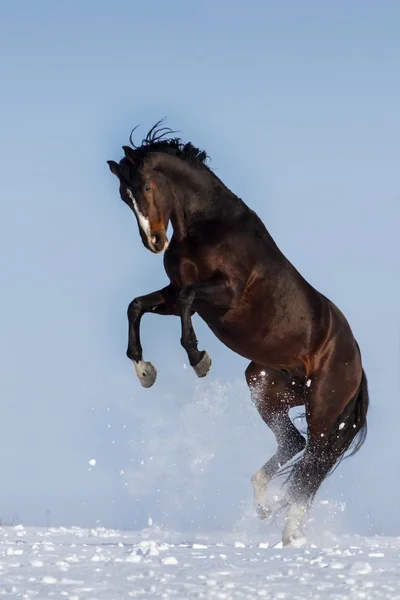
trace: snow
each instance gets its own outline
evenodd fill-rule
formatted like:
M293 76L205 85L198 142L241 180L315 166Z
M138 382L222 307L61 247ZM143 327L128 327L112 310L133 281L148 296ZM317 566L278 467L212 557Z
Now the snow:
M166 598L255 599L260 598L302 600L392 599L400 597L400 578L398 574L398 562L400 554L400 537L369 537L326 534L300 548L279 547L279 534L270 529L264 534L243 535L240 540L237 533L184 534L171 531L153 525L140 531L123 531L100 528L95 529L65 528L0 527L0 598L64 598L68 600L108 600L120 598Z

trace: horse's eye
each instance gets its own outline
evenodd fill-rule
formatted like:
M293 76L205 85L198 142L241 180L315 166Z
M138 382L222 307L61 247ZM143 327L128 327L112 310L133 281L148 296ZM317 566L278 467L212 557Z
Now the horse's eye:
M145 187L145 191L150 191L151 187L148 183Z

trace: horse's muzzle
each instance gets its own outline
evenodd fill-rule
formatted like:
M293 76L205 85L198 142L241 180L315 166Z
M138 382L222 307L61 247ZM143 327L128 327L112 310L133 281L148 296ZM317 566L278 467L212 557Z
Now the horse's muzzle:
M156 234L152 236L150 241L149 248L153 253L160 253L164 251L168 248L169 243L168 239L164 233L164 235Z

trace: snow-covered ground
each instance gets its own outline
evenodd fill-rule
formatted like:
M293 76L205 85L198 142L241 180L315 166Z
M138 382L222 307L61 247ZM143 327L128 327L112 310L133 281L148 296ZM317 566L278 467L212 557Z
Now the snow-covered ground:
M193 598L242 598L339 600L376 598L380 600L400 598L400 538L347 536L335 537L326 533L324 539L298 549L279 547L277 536L269 539L258 534L251 537L232 534L189 535L163 530L150 522L150 526L142 531L132 532L102 529L60 528L40 529L20 526L0 528L0 596L7 598L65 598L71 600L113 600L129 598L175 598L185 600Z

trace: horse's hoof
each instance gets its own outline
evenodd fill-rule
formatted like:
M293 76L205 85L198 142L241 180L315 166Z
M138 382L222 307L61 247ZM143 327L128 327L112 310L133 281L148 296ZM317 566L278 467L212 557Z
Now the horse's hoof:
M256 513L260 520L264 520L268 518L272 513L272 511L270 508L262 506L263 505L256 505Z
M303 535L299 537L288 538L290 539L288 539L282 540L282 546L288 548L301 548L301 547L306 545L307 543L307 538Z
M145 388L149 388L155 383L157 376L157 369L153 366L151 362L139 361L138 363L134 362L136 372L141 384Z
M211 359L207 352L205 350L204 353L202 357L197 365L193 366L193 368L198 377L205 377L208 373L210 371L211 365Z
M283 536L282 543L283 547L289 547L298 548L303 546L307 544L307 540L303 533L299 531L289 536L285 535Z

